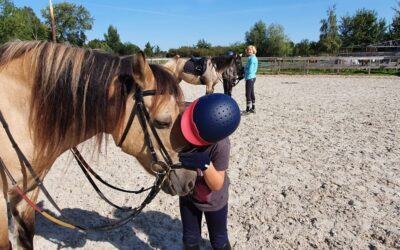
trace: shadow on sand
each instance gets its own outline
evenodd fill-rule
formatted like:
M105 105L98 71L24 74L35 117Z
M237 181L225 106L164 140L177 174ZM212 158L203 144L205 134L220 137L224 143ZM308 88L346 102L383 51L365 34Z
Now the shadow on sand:
M90 241L107 242L117 249L134 249L143 250L154 249L177 250L182 248L181 237L182 226L180 220L171 218L169 215L156 211L146 211L141 213L130 222L122 226L111 231L103 232L94 232L84 233L59 226L49 221L40 215L36 216L36 234L57 245L57 249L68 248L85 248L86 243ZM83 225L88 226L101 225L109 223L110 219L102 216L95 212L75 208L73 209L63 209L63 213ZM203 249L211 249L209 241L203 239L201 244ZM114 213L115 218L119 218L123 217L127 214L116 210ZM54 216L60 219L62 219L58 216Z

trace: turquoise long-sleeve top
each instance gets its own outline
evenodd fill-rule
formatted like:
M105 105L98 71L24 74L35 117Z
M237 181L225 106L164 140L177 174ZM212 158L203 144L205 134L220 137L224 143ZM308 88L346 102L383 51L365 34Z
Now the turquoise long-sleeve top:
M258 66L258 60L256 56L254 55L252 55L248 57L248 59L247 63L245 67L245 80L247 80L252 79L256 77L256 74Z

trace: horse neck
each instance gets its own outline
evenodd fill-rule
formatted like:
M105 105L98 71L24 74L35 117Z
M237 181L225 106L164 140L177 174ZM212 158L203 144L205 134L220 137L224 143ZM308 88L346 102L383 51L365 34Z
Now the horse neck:
M221 74L231 66L230 64L225 65L222 67L217 67L217 63L212 63L214 68L215 68L215 71L219 74Z
M171 71L178 80L180 79L180 75L183 71L183 69L184 65L187 60L181 58L175 59L175 58L169 61L165 64L164 63L164 67Z

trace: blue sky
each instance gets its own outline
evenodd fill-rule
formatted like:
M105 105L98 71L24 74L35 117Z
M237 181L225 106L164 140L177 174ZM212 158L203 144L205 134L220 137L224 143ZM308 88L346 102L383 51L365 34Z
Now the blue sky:
M103 35L111 23L117 29L123 42L129 41L143 48L145 43L149 41L153 45L159 45L162 50L184 46L191 46L196 44L199 39L204 39L213 45L227 45L245 40L245 33L260 19L268 25L273 23L283 25L285 33L292 41L297 42L306 39L317 41L319 37L320 20L326 17L326 12L329 6L336 4L337 16L353 15L357 9L364 8L377 11L379 17L386 19L387 23L391 23L394 12L392 8L398 6L396 0L248 0L244 1L230 0L95 0L80 1L76 0L69 0L68 2L80 4L86 7L95 19L93 27L87 34L89 40L96 38L103 39ZM40 18L40 10L48 5L49 0L14 0L15 5L19 7L26 6L31 6ZM53 4L64 1L53 0Z

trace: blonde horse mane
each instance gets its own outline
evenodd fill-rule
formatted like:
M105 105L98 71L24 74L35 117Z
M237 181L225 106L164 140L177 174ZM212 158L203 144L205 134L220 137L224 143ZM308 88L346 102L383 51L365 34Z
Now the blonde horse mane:
M31 99L29 123L35 149L35 161L37 165L43 159L55 158L67 141L72 142L81 140L91 131L105 132L107 107L108 89L119 69L120 63L119 57L90 50L86 50L48 42L28 41L30 42L15 42L7 43L0 47L0 67L3 67L13 60L22 57L23 63L29 65L32 73L33 85L31 93ZM114 116L115 120L122 115L125 106L126 92L121 84L115 84L114 99L117 107ZM98 142L101 142L101 134L98 134Z

